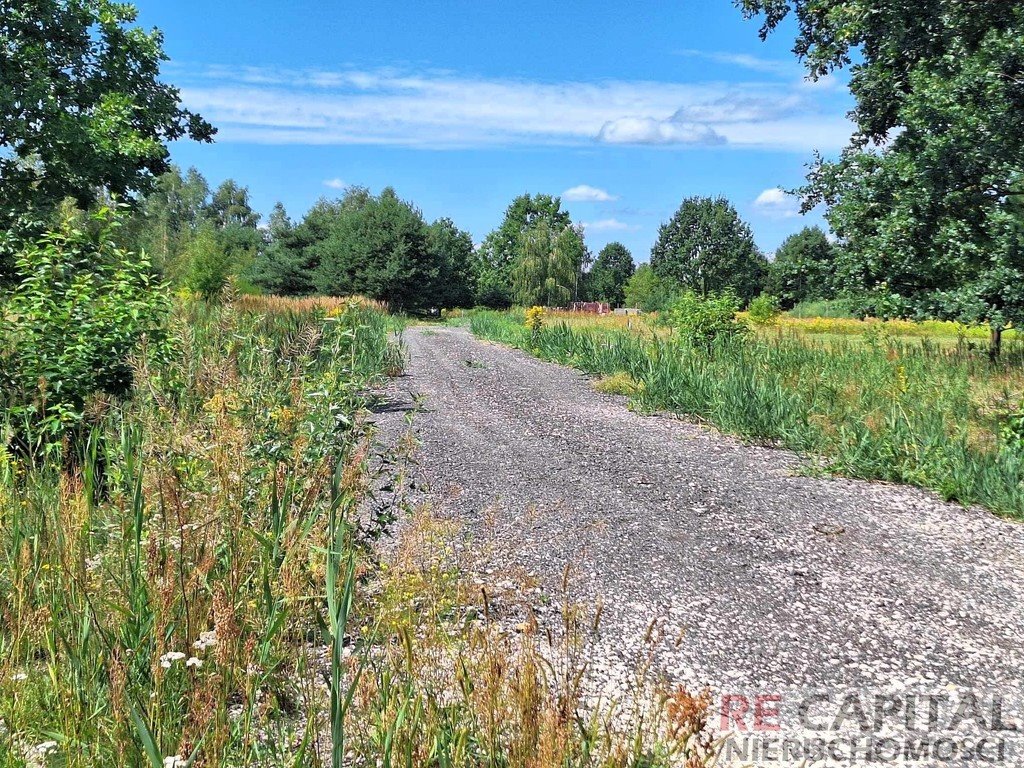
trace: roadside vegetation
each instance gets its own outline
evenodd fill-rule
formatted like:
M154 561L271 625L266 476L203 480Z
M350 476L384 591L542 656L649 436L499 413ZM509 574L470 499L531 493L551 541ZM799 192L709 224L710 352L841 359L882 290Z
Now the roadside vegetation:
M573 366L598 377L598 389L628 394L636 408L646 412L669 411L689 416L756 442L784 446L816 458L823 469L848 476L913 484L934 490L947 499L980 504L1007 515L1024 517L1024 454L1019 449L1019 405L1024 389L1024 347L1012 343L997 365L966 343L948 348L923 336L912 341L884 334L884 324L854 345L842 340L821 342L794 332L749 330L728 298L706 303L692 296L673 306L662 326L652 326L633 318L564 321L560 315L526 325L522 313L477 312L469 316L469 326L476 335L522 348L539 357Z

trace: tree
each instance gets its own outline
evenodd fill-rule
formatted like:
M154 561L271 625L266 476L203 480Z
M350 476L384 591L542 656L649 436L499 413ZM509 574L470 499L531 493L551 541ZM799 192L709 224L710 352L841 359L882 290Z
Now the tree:
M649 264L641 264L636 269L634 273L626 282L624 286L624 301L626 306L640 309L645 312L651 312L660 311L666 307L679 288L672 280L661 278Z
M581 230L570 225L554 231L546 218L539 218L520 235L519 254L512 268L514 291L517 301L524 306L540 305L551 306L565 305L575 297L582 268L586 258L586 251Z
M473 306L475 283L473 273L474 248L471 235L467 232L460 230L451 219L442 218L429 225L427 233L427 248L439 269L433 299L434 306L446 308Z
M200 226L188 241L184 252L189 266L185 278L185 284L191 290L207 299L213 299L219 296L227 285L231 276L239 271L236 253L229 252L222 246L217 232L211 224L207 222Z
M835 297L834 289L837 249L819 227L807 227L788 237L778 249L769 267L768 289L771 294L779 297L783 307L788 309L801 302L809 300L830 299Z
M614 306L621 306L625 299L624 287L627 281L634 273L635 267L631 252L622 244L615 241L606 245L600 252L591 269L587 274L587 294L589 299L608 302Z
M561 209L560 198L541 194L534 195L524 194L515 198L508 208L500 226L486 237L478 252L477 275L479 285L487 287L488 295L496 298L512 295L513 266L522 253L522 234L539 221L545 221L550 231L560 232L572 223L568 212ZM478 293L478 303L489 305L482 295Z
M309 247L318 265L314 274L314 282L318 290L329 295L346 295L360 293L388 303L393 309L415 309L430 305L441 275L441 266L427 245L427 228L419 210L399 198L395 190L389 187L376 197L359 188L349 189L342 201L325 206L315 214L323 220L313 225L322 229L325 236L314 241Z
M47 211L65 197L72 197L83 210L95 203L97 188L124 196L149 189L154 179L169 170L167 143L186 136L199 141L210 141L216 131L209 123L181 106L179 91L160 79L160 65L165 59L161 33L132 27L138 14L134 6L105 0L0 0L0 51L4 51L0 84L0 227L7 228L20 213Z
M302 245L297 229L292 223L283 205L279 202L275 204L269 218L268 243L255 258L247 275L254 285L266 293L289 296L306 295L313 292L313 272L314 266Z
M170 282L180 282L187 267L183 258L184 248L195 229L203 219L209 195L209 187L204 177L193 167L183 177L178 167L172 166L170 170L158 178L151 192L141 198L126 228L128 241L133 249L147 253L157 271Z
M854 48L864 61L851 69L851 90L857 103L851 115L857 127L850 144L837 162L817 159L803 191L806 206L826 202L830 224L845 246L840 272L846 290L866 294L865 308L883 315L938 317L991 324L994 354L998 352L1001 330L1010 322L1024 323L1024 248L1014 205L1024 191L1024 5L1000 0L904 0L897 2L863 0L855 14L839 0L741 0L747 16L764 12L763 38L794 12L799 28L795 52L805 60L810 76L816 78L850 64Z
M685 200L670 221L660 226L658 239L652 250L650 264L659 277L671 279L683 287L704 295L731 290L745 303L761 292L767 265L766 260L756 247L749 226L742 221L733 206L724 198L692 197Z
M219 229L225 229L233 225L242 228L256 230L261 216L253 210L250 203L248 188L239 186L233 179L226 179L215 191L206 209L206 213Z

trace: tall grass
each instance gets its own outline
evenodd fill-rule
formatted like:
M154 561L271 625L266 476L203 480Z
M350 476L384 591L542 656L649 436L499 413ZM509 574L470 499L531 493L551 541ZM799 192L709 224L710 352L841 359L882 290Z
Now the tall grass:
M932 343L907 344L879 337L862 344L819 344L787 334L749 336L740 342L719 344L710 355L672 336L550 324L535 334L526 331L515 314L483 313L471 317L473 333L529 350L537 356L605 376L624 373L637 383L636 406L647 411L666 410L689 415L751 440L781 445L826 459L832 471L855 477L907 483L933 489L948 499L981 504L1004 514L1024 517L1024 455L1000 447L999 429L1008 411L991 407L991 399L978 399L978 380L996 382L1019 360L1011 359L994 368L984 357L965 348L943 349ZM1003 390L997 400L1012 401L1014 394Z
M248 313L231 306L190 305L174 318L178 349L174 360L154 368L139 363L135 396L128 402L93 402L95 426L78 461L37 463L0 451L0 762L2 766L23 765L26 757L68 766L163 765L166 757L203 765L303 764L315 750L319 699L308 643L340 628L325 623L325 570L340 542L353 546L338 517L357 500L368 431L359 414L385 370L400 364L381 313L354 305L327 312ZM330 591L331 603L352 584L344 575Z

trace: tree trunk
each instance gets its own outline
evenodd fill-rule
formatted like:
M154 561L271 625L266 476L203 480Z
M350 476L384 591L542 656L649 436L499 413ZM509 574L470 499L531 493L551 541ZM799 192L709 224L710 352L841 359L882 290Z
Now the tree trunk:
M995 362L999 359L1001 352L1002 332L1002 328L993 326L991 329L990 338L989 356L991 362Z

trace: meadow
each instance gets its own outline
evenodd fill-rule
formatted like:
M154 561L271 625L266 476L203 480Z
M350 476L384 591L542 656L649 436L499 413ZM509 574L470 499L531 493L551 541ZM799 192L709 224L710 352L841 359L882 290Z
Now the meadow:
M1024 347L1016 339L1007 344L1001 359L993 364L976 338L983 329L958 331L952 324L863 321L844 319L783 319L776 325L754 329L735 339L721 339L710 349L698 348L669 329L636 318L545 315L539 324L516 311L470 313L469 326L476 335L519 347L541 358L569 365L598 377L597 387L629 396L633 407L646 412L668 411L692 417L750 441L789 448L813 458L811 468L852 477L911 484L936 491L946 499L983 506L1006 515L1024 518L1024 452L1006 430L1016 423L1024 391Z
M398 323L370 301L253 298L217 302L178 301L170 318L171 355L133 359L134 388L128 398L94 397L88 404L87 430L60 450L31 457L10 446L0 452L0 767L183 766L607 766L704 764L706 700L679 690L651 694L641 717L612 720L616 705L586 703L581 680L592 616L565 597L560 627L509 627L490 614L486 594L468 583L451 545L462 534L382 489L399 484L406 446L378 446L370 417L380 387L403 367ZM387 558L374 544L403 522Z

